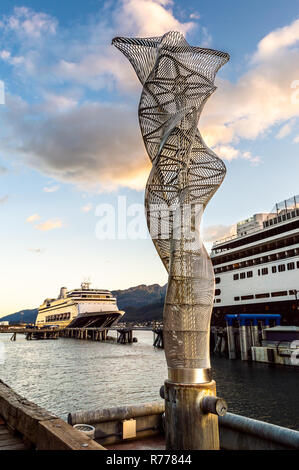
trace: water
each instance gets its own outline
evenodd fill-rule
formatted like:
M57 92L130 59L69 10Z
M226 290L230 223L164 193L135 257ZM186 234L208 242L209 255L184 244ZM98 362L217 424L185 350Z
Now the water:
M152 332L140 331L133 334L138 337L138 342L131 345L85 341L63 338L56 340L26 341L23 335L17 335L17 342L10 342L10 334L1 334L0 341L5 352L5 360L0 366L0 378L21 395L45 408L65 420L69 412L129 404L139 404L151 401L160 401L159 390L167 374L164 351L152 348ZM217 394L228 402L230 412L262 420L290 428L299 430L298 369L257 363L250 364L239 361L230 361L224 358L212 357L213 372L217 385Z

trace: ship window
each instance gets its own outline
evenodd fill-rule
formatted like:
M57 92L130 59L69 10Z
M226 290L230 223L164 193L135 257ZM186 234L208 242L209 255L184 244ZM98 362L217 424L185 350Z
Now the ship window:
M216 277L215 280L215 284L219 284L221 282L221 278L220 277Z
M240 297L236 296L238 297L234 297L234 299L235 301L239 301L240 299Z
M245 272L242 272L240 275L240 279L245 279L246 275Z
M272 298L273 297L284 296L288 295L287 291L278 291L280 292L275 292L271 293Z
M290 270L294 270L295 268L295 263L293 262L287 264L287 269Z
M282 264L278 266L278 271L281 272L285 271L285 266L286 265Z
M277 267L276 266L272 266L272 273L276 273L277 271Z
M297 261L297 267L299 270L299 261Z
M220 303L221 301L221 299L217 298L216 301L216 303Z
M247 278L252 278L253 276L253 272L252 271L248 271L247 274Z
M241 300L249 300L254 299L254 296L252 295L244 295L246 296L241 296Z
M263 268L262 271L262 275L267 275L268 273L268 268Z
M260 268L259 270L258 268L258 276L260 276L261 272Z
M265 293L261 294L256 294L255 297L256 299L269 298L270 296L270 294L268 293Z
M220 289L216 289L215 292L215 296L217 296L221 294L221 290Z
M297 293L297 291L295 290L290 290L289 293L289 295L296 295Z
M234 274L233 278L234 280L238 280L239 278L239 274Z

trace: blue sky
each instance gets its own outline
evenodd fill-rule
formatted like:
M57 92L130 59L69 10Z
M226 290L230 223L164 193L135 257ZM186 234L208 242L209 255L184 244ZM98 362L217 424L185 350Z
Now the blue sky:
M205 210L203 235L208 246L216 239L230 233L232 224L256 212L270 211L274 203L298 193L299 151L299 74L299 0L227 1L157 0L60 1L52 0L15 2L2 0L0 6L0 78L5 84L5 104L0 105L0 141L1 289L0 316L24 308L34 308L46 297L56 296L61 285L78 286L84 277L90 277L94 285L111 289L124 288L139 284L166 283L167 276L149 238L138 240L101 240L95 235L99 218L95 209L102 204L117 206L118 196L127 197L127 204L143 204L143 190L150 168L143 146L137 121L137 109L141 88L128 62L109 44L115 35L138 36L155 36L172 29L183 31L189 43L230 52L230 62L220 70L216 83L218 88L207 104L198 126L206 141L225 161L228 170L225 181Z

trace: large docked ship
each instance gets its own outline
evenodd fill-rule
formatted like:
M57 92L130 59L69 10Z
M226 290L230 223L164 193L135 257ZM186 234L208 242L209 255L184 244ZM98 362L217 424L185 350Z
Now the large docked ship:
M110 327L120 319L124 312L119 310L117 304L116 299L110 291L101 289L91 289L89 281L81 284L81 288L69 291L64 287L61 288L60 293L57 299L46 299L43 304L39 307L38 313L36 321L36 326L40 328L47 326L57 326L61 328L70 327Z
M216 285L215 290L214 311L214 317L218 322L222 320L225 314L252 313L280 313L286 322L293 325L299 325L299 197L298 195L275 205L271 213L259 213L237 224L237 233L231 237L215 242L212 247L211 256L214 267Z

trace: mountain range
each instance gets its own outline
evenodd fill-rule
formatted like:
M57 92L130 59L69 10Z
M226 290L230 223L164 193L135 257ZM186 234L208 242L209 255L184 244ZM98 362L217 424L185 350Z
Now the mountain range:
M143 284L141 285L122 290L116 290L111 292L117 297L118 308L126 312L123 318L124 321L131 322L140 322L156 320L162 320L163 307L167 284L161 286L158 284L149 285L149 286ZM35 322L38 311L37 309L26 309L0 318L0 321L9 321L13 323L23 322L26 323L33 323Z

